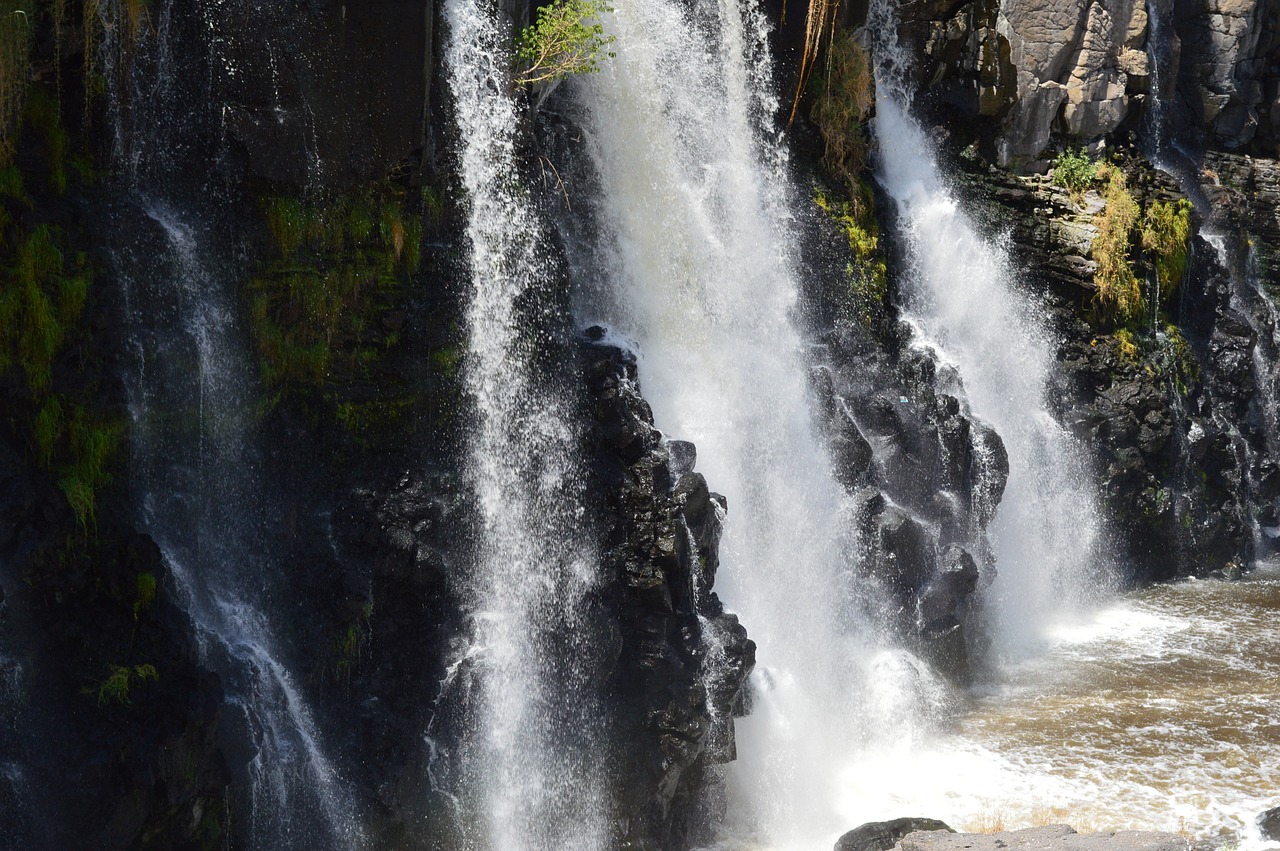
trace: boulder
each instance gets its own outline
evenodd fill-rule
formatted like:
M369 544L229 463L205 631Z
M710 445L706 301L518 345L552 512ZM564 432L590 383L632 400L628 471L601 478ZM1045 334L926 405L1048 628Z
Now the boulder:
M1264 812L1257 816L1256 821L1263 837L1269 840L1280 841L1280 807L1275 807Z
M890 851L904 836L917 831L939 831L954 833L953 829L941 821L927 818L904 817L889 821L866 823L842 835L835 844L834 851Z

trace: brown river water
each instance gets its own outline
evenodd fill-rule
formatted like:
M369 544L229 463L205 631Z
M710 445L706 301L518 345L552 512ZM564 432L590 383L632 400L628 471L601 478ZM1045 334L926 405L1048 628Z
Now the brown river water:
M1069 622L1046 627L1043 645L1003 669L997 681L962 696L945 720L928 732L865 756L847 771L835 806L847 826L905 815L940 818L960 830L1009 829L1063 821L1083 830L1154 829L1179 831L1193 839L1218 838L1243 850L1277 846L1260 838L1253 820L1258 813L1280 802L1280 566L1262 566L1241 582L1191 581L1151 588L1117 599Z

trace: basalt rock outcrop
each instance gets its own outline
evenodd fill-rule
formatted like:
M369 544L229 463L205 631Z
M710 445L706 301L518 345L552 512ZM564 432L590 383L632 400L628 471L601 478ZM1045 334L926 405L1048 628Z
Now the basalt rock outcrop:
M636 847L685 848L710 838L701 832L714 822L722 790L709 781L714 767L736 758L733 719L745 713L745 681L755 664L755 646L734 614L727 613L713 590L722 518L729 508L694 468L696 452L691 443L664 439L639 391L635 355L598 341L600 329L591 329L581 350L591 424L587 442L601 514L603 595L617 652L608 680L622 765L618 780L618 819L626 826L623 839Z
M996 570L985 531L1001 499L1008 474L1008 458L996 432L969 413L962 384L953 370L940 369L934 353L910 342L910 330L899 328L902 339L893 351L880 346L860 327L846 326L830 331L816 359L813 375L819 424L827 440L836 477L855 501L854 521L865 573L884 589L896 612L889 621L956 677L967 677L969 658L964 627L974 592L994 580Z
M837 840L834 851L890 851L902 838L911 833L919 831L932 831L955 832L947 825L937 819L905 817L883 822L873 822L862 825L844 834Z

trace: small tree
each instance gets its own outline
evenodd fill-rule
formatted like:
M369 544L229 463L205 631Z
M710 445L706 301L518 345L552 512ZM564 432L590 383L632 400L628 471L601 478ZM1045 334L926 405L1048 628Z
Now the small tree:
M616 39L613 35L605 35L600 16L614 10L602 0L556 0L552 4L539 8L536 22L522 31L517 38L516 53L522 69L516 76L516 82L522 84L558 81L572 74L593 73L599 71L599 58L606 47Z

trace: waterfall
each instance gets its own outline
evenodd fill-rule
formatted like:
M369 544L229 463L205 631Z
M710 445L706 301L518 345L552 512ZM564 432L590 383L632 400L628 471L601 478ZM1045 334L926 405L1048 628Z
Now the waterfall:
M717 589L728 607L740 615L758 646L752 714L737 722L738 760L728 767L728 842L766 842L770 847L812 847L832 841L847 825L840 814L839 777L865 748L909 740L942 698L943 689L926 667L879 636L869 612L876 598L859 577L851 500L834 480L811 421L805 341L796 327L798 276L794 214L797 193L788 183L786 158L776 126L765 18L754 3L650 1L620 5L606 21L616 55L577 89L584 148L600 197L573 198L580 233L591 235L574 259L576 280L602 283L581 309L636 343L643 386L660 428L697 444L699 468L729 502Z
M129 55L129 64L114 74L128 93L114 92L115 158L124 180L111 261L123 291L131 365L126 381L130 416L130 481L139 527L153 537L163 553L177 602L194 622L202 663L218 673L228 696L224 721L248 763L243 765L246 800L233 799L233 818L243 825L252 849L360 848L364 841L351 794L324 752L314 718L287 663L280 622L290 591L280 583L281 565L269 554L271 490L259 472L266 462L255 438L260 399L236 293L245 271L228 259L233 238L219 224L228 221L217 193L186 185L188 164L176 155L203 128L208 112L190 109L192 94L186 87L173 7L166 3L159 11L156 30L123 50L103 48L106 55ZM209 103L206 91L194 101Z
M459 133L458 167L466 203L466 237L471 285L464 378L476 416L470 444L470 478L482 524L467 595L474 634L463 661L453 666L447 688L458 688L459 678L472 677L465 737L451 759L459 780L453 786L467 848L600 849L608 844L610 819L604 785L602 737L593 707L597 649L589 638L586 596L596 583L593 547L583 531L579 438L572 395L539 371L553 340L529 313L553 298L554 271L542 248L546 236L516 167L517 104L511 94L509 27L494 3L483 0L448 0L444 13L448 28L444 60Z
M909 114L910 98L904 76L912 61L897 41L893 3L873 3L872 24L877 67L875 131L879 146L878 180L898 205L907 266L900 278L903 313L961 374L973 412L996 429L1008 450L1010 472L1004 496L990 533L1000 575L987 593L986 605L995 625L999 651L1016 655L1036 644L1047 622L1104 593L1110 579L1103 565L1103 541L1098 499L1082 449L1049 412L1047 393L1055 365L1054 342L1042 302L1018 287L1001 244L979 236L940 176L935 156L923 130Z
M131 305L147 304L146 311L130 309L136 373L128 381L131 420L132 487L139 502L139 526L154 537L163 552L178 600L196 626L202 662L219 673L242 726L254 755L247 765L250 843L256 848L359 847L360 832L347 791L322 750L313 718L284 662L269 612L282 590L274 579L279 569L261 547L269 534L259 518L265 497L252 471L261 462L249 436L256 401L228 287L235 283L201 247L205 235L165 204L139 195L145 215L162 230L163 244L139 246L122 234L114 261Z

